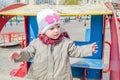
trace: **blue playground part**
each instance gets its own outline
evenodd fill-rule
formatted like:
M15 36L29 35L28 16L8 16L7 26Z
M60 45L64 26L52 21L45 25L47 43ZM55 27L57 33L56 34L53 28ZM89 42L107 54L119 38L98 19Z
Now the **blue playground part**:
M89 29L86 30L86 39L85 40L86 40L86 42L79 42L79 41L75 41L75 43L77 46L79 46L84 44L89 44L89 43L97 42L97 45L98 45L98 51L97 54L93 54L93 56L92 57L86 57L81 60L84 62L82 65L78 63L76 63L77 66L71 66L77 69L74 69L72 68L72 73L74 77L80 77L80 76L83 76L83 74L79 74L79 75L74 75L78 73L83 73L83 71L86 68L86 73L89 73L89 74L86 74L86 77L87 79L95 79L95 80L100 80L102 73L103 64L102 64L102 44L103 42L102 42L103 36L102 36L103 35L103 31L102 31L103 30L103 15L95 15L95 16L91 16L91 26L90 26L91 27L90 29L92 30L89 30ZM98 61L97 63L99 63L99 64L94 64L95 61ZM94 64L94 66L93 65L88 65L88 64ZM87 62L88 60L89 62ZM87 65L86 63L88 63ZM96 66L95 68L94 66ZM83 70L81 70L82 68ZM88 34L90 34L88 35ZM89 60L90 59L90 61ZM85 65L83 66L83 65ZM90 36L89 35L90 35ZM79 61L80 62L80 61ZM76 67L77 67L77 68ZM78 68L79 67L79 68ZM80 69L80 70L79 70Z
M102 39L103 39L103 15L93 15L95 16L91 16L91 26L90 26L91 28L90 29L86 29L86 39L85 39L86 41L85 42L75 41L75 44L78 46L85 44L89 44L95 42L97 42L98 47L98 51L95 55L94 53L93 56L89 57L80 58L80 61L76 62L78 63L72 64L71 65L72 73L73 77L80 77L84 76L84 71L86 68L86 77L87 79L91 79L100 80L102 73L103 64L102 63L102 49L103 43ZM32 41L35 38L37 38L38 31L38 27L36 21L36 16L29 16L28 19L28 43ZM80 33L79 35L81 35ZM74 59L76 59L75 57ZM81 62L82 60L82 64ZM90 35L87 35L88 34ZM31 62L30 63L31 65Z
M30 43L33 39L37 38L38 31L38 27L36 19L36 16L29 16L28 19L28 43Z
M87 28L85 34L85 41L90 41L90 28Z

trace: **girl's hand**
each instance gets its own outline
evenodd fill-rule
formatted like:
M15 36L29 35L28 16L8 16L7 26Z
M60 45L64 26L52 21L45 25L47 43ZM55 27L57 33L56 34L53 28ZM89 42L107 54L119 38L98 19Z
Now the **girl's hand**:
M91 44L92 48L92 52L95 53L97 53L99 51L95 49L99 48L97 47L99 46L95 43L97 42Z
M12 53L11 53L9 57L10 60L18 59L20 57L21 53L20 51L16 51Z

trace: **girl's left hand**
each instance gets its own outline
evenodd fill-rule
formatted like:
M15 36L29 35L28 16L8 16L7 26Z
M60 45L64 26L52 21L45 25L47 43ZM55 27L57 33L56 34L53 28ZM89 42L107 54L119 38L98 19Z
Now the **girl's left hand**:
M99 48L98 47L98 44L97 46L96 42L95 42L91 44L92 50L93 53L97 53L99 51L95 49Z

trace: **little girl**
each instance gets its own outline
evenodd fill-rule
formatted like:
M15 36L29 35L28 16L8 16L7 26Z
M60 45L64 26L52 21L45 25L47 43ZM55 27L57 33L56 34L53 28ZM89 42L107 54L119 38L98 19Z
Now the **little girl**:
M43 10L37 14L37 21L39 29L39 33L38 38L33 40L27 47L19 51L17 51L13 52L10 56L10 59L15 61L16 62L28 61L31 59L33 60L28 72L28 76L32 78L34 80L72 80L71 68L70 63L69 56L73 57L77 57L92 56L92 53L96 53L98 51L96 50L97 46L96 43L91 44L82 46L75 46L74 42L73 41L69 39L69 37L66 32L61 32L60 25L60 18L56 12L50 9L45 9Z

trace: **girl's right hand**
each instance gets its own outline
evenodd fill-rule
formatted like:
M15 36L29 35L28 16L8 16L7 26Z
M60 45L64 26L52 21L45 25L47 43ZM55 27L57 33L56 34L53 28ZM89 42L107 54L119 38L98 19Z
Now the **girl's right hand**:
M14 51L16 52L12 52L9 57L10 60L18 59L20 57L21 53L20 51Z
M93 53L97 53L99 51L95 49L99 48L98 47L98 44L97 46L96 42L95 42L91 44L92 50Z

